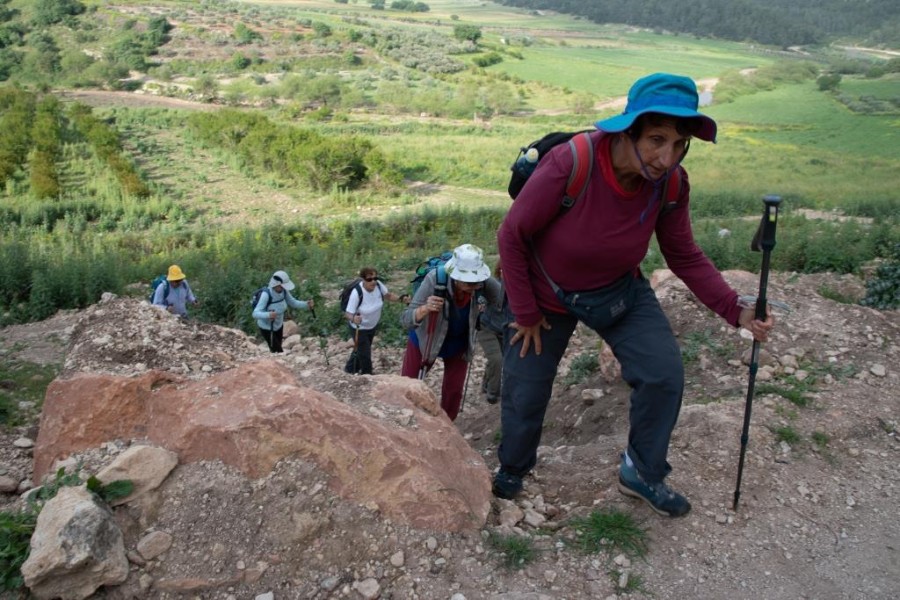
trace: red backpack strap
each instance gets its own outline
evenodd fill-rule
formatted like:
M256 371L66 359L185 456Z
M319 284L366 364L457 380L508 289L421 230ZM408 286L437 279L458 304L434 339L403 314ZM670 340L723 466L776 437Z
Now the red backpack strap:
M674 169L673 169L666 183L667 188L665 196L665 204L677 203L682 193L683 187L682 167L679 165Z
M571 208L584 191L589 181L594 161L594 147L589 132L582 132L572 137L568 142L573 158L573 166L565 190L565 195L562 201L562 206L564 210Z
M683 191L684 180L682 167L678 164L671 172L668 178L663 185L663 200L657 217L657 221L664 216L673 210L678 207Z

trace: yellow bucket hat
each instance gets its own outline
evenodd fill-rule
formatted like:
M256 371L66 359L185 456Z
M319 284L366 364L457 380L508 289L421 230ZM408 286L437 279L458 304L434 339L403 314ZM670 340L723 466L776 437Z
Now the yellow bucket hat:
M177 281L185 279L185 276L181 269L178 265L171 265L168 270L166 279L169 281Z

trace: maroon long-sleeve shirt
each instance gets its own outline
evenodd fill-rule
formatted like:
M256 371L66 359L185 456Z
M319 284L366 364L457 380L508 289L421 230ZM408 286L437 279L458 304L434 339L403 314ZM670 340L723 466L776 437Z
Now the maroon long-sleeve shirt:
M618 184L613 173L610 155L610 137L596 131L592 136L595 147L595 164L585 192L570 210L560 215L560 203L574 161L567 144L560 144L544 157L512 205L498 232L498 244L506 289L512 311L520 325L533 326L542 320L542 311L566 312L533 257L535 250L548 274L561 289L568 291L593 290L610 284L630 272L636 272L649 247L650 239L655 230L660 248L669 267L705 305L733 325L737 325L740 312L736 294L694 241L689 214L689 186L686 173L682 172L683 185L677 208L656 222L662 204L652 183L645 180L635 192L626 192Z

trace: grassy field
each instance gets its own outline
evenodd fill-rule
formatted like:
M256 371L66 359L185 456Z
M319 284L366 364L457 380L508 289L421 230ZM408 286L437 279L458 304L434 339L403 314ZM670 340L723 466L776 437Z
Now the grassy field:
M194 109L150 108L135 95L129 107L97 108L94 113L119 131L125 154L136 162L154 193L114 211L118 186L83 146L67 145L62 166L63 182L84 181L82 187L66 190L65 202L37 201L29 194L27 176L7 183L3 195L2 276L10 281L64 281L3 316L11 320L92 302L99 288L119 290L132 281L147 279L174 260L191 271L208 299L201 317L245 327L244 298L273 263L304 275L310 297L334 289L363 263L373 264L400 286L418 259L466 240L495 251L495 231L510 202L506 194L510 166L520 147L550 131L590 128L595 120L622 110L602 102L622 97L636 77L663 69L690 75L709 87L746 69L769 69L793 58L739 44L663 35L553 15L538 17L482 1L431 1L431 13L418 14L371 10L365 1L343 5L324 0L304 2L164 3L179 20L175 34L159 55L171 65L170 80L187 86L203 71L224 81L244 78L247 89L275 88L286 75L273 58L254 65L252 75L218 71L235 51L276 58L292 47L285 35L301 35L305 82L327 74L354 84L362 94L374 94L388 80L410 94L430 89L457 90L465 85L476 96L500 81L523 98L522 110L514 114L483 114L461 119L383 108L370 100L352 108L336 105L325 112L270 94L241 109L264 114L281 128L305 128L331 139L350 134L368 139L405 178L403 185L313 190L272 171L249 166L226 148L205 146L190 134L189 114L215 105L193 104ZM872 80L845 76L836 94L819 91L813 79L741 91L730 103L715 103L706 109L720 124L719 144L695 143L687 159L698 242L725 268L756 268L759 259L746 250L764 193L784 196L785 234L775 269L854 271L896 240L900 205L896 173L900 172L897 111L878 115L852 111L847 101L873 96L884 106L897 96L897 77ZM386 26L451 35L456 23L476 23L483 28L485 44L505 57L497 66L448 75L406 69L379 55L377 49L356 47L364 62L351 66L340 43L351 29ZM810 224L793 214L799 207L841 212L874 219L874 224ZM236 46L228 31L239 20L266 33L250 47ZM138 16L149 14L147 1L128 0L115 4L95 2L109 24L122 5ZM334 27L334 37L313 40L308 19ZM1 288L3 309L27 296L22 290ZM580 93L598 104L577 115L569 109ZM657 253L648 259L648 269L662 265ZM500 39L526 39L529 43L506 45ZM717 236L722 227L734 231L732 239ZM219 53L214 60L199 50Z

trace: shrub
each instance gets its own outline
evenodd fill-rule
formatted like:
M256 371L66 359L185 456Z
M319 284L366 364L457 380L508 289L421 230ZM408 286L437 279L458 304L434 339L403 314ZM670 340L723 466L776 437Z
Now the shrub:
M887 310L900 308L900 243L896 243L893 249L892 256L878 266L874 277L866 282L866 295L860 303L865 306L869 306L881 310Z

